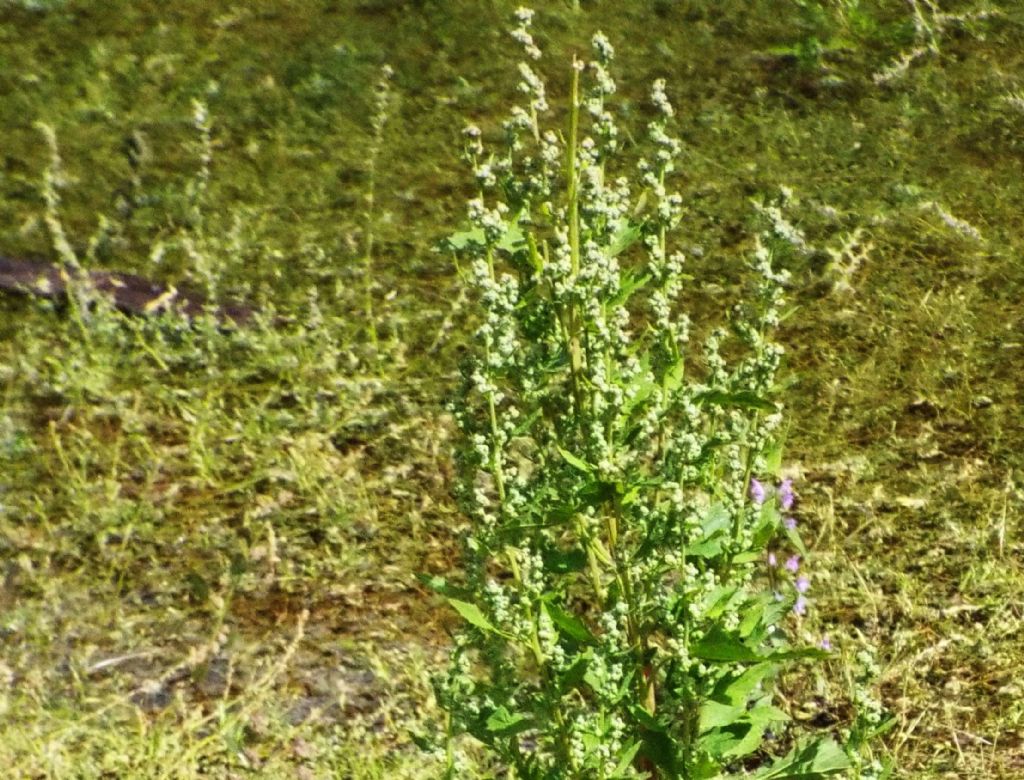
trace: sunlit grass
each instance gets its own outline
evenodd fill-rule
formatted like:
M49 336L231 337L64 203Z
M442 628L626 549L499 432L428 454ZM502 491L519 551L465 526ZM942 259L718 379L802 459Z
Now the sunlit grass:
M495 87L514 60L501 38L511 4L471 2L396 4L373 0L328 16L313 2L260 11L234 4L174 3L174 14L138 3L11 3L0 7L1 66L0 252L55 257L41 183L51 155L33 122L52 125L66 174L58 213L72 249L100 265L180 283L216 273L217 295L249 299L268 314L251 329L128 319L105 310L85 318L5 295L0 302L0 763L12 777L60 777L432 777L437 767L410 740L420 723L437 718L426 679L447 643L445 610L417 589L414 573L448 571L461 523L450 498L448 399L467 327L450 258L430 250L455 227L463 198L457 136L467 119L487 127L512 98ZM756 228L751 197L764 204L785 184L795 192L788 216L807 234L812 251L792 260L794 315L784 323L793 421L786 448L801 468L801 508L821 576L814 620L838 642L863 636L879 648L881 701L898 719L885 744L906 777L1019 777L1024 770L1024 711L1020 687L1022 425L1019 410L1022 299L1020 182L1024 117L1014 106L1024 75L1020 12L947 27L898 80L879 86L872 76L914 47L918 34L904 4L822 4L822 14L766 3L585 3L546 8L539 23L555 63L597 28L615 32L627 81L619 84L639 126L644 85L666 75L684 130L686 216L697 312L722 306L737 281L722 270ZM365 321L366 194L374 83L384 62L393 64L396 103L375 167L373 324ZM847 719L851 654L840 652L829 671L791 691L801 717ZM213 153L199 222L192 193L203 155L192 100L206 105ZM228 637L209 660L189 665L190 652L216 641ZM856 230L866 254L855 264L841 250ZM162 697L152 683L177 670L183 675ZM957 1L944 11L969 14L980 4ZM305 608L304 639L287 656Z

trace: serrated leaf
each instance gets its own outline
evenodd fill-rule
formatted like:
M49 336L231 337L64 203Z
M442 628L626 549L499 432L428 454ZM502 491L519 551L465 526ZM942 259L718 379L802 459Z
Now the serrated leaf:
M448 598L448 601L465 620L476 627L489 632L500 633L496 627L494 627L482 612L475 604L454 598Z
M729 528L732 519L728 509L722 503L716 503L710 507L701 519L701 527L705 538L710 536L717 532L725 530Z
M714 627L698 642L693 647L693 655L702 660L724 662L750 662L762 660L762 656L753 649L749 647L735 634L729 633L718 627Z
M473 244L480 245L484 245L484 234L482 229L475 228L469 230L459 231L448 236L442 243L447 245L451 249L455 251L460 251Z
M497 709L486 721L486 728L491 732L503 736L512 736L534 727L534 718L522 713L511 713L503 706Z
M760 770L752 776L758 780L817 780L847 770L852 766L848 757L833 739L826 739L800 744L784 757L777 760L771 765Z
M609 256L614 257L620 254L638 241L642 234L640 225L623 220L612 237L609 247Z
M470 246L488 246L484 230L480 228L470 228L470 229L454 233L443 240L443 244L452 250L457 252L465 249ZM513 253L523 248L526 243L526 236L518 224L519 216L513 220L506 222L506 230L494 245L498 249L509 253Z

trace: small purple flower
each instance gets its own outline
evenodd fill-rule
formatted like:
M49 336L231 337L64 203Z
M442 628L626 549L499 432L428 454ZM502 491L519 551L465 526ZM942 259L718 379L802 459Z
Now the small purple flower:
M767 558L767 562L769 566L775 568L778 564L776 554L773 552L769 552Z
M780 505L783 510L787 511L792 508L795 498L792 486L792 479L784 479L778 489L778 493Z
M795 518L791 517L786 517L783 522L784 527L788 530L793 530L797 527L797 522Z
M805 616L807 609L807 600L802 594L797 597L793 607L793 612L798 616Z
M796 573L799 569L800 555L791 555L785 563L785 568L792 573Z
M765 488L761 482L755 478L751 478L749 488L750 496L756 505L760 505L764 503L766 496Z
M832 645L830 640L828 636L824 635L821 640L819 644L820 649L827 651L832 651Z
M808 577L804 575L800 575L796 580L795 587L799 594L803 594L807 592L810 586L810 581Z

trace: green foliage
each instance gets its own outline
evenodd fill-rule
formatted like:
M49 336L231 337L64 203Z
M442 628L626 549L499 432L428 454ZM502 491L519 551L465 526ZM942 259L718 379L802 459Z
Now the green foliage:
M0 169L0 253L55 259L39 186L48 151L32 121L53 126L66 162L61 219L82 263L196 285L209 270L220 293L273 306L272 320L245 333L171 320L147 324L95 309L84 331L71 311L0 294L0 723L0 763L9 777L259 777L436 778L445 752L414 752L408 734L437 716L422 677L441 662L398 655L387 687L375 662L365 684L338 688L338 673L366 649L442 652L453 608L410 584L409 570L447 576L460 523L448 487L450 370L474 323L450 263L429 250L450 229L465 192L451 157L451 137L467 119L496 128L509 96L501 20L511 3L457 0L270 3L0 2L3 159ZM1019 595L1024 421L1019 408L1024 232L1018 228L1024 108L1020 9L970 0L901 2L823 0L817 21L795 2L703 1L587 2L572 16L562 2L543 7L545 50L578 48L580 31L600 26L630 46L618 93L632 129L649 113L643 95L652 78L667 76L685 148L676 183L685 196L687 270L702 282L681 292L698 340L736 298L754 199L787 181L794 195L779 207L807 240L801 249L768 242L775 265L793 273L786 297L797 310L776 337L786 345L786 473L800 477L799 529L814 550L813 607L797 638L813 645L827 631L837 648L824 663L798 667L771 684L791 721L769 729L766 751L788 753L788 731L821 724L847 746L872 738L854 777L898 765L901 777L1019 778L1022 764ZM395 103L377 167L372 287L382 358L370 363L362 295L373 88L384 61L395 65ZM215 661L189 669L168 697L140 709L129 696L217 634L222 598L230 643ZM245 682L293 636L289 599L313 606L305 642L270 692L249 698ZM208 105L213 159L199 227L193 183L202 151L192 99ZM238 682L223 706L200 695L204 672L229 658ZM545 552L544 567L567 574L589 569L580 548ZM479 763L468 739L453 749L465 779L508 775ZM725 539L717 511L687 555L715 555ZM865 676L848 637L857 630L879 649L877 673ZM822 45L818 59L764 55L813 35ZM640 267L629 227L621 231L623 269ZM655 282L635 274L630 305L642 307ZM580 601L549 615L575 614L591 636L601 638ZM881 738L867 695L894 715ZM564 523L573 506L562 501L537 522ZM296 725L311 690L326 709ZM446 595L476 605L475 596L448 583ZM527 442L515 443L512 455L529 468ZM753 773L762 753L737 763ZM698 355L684 377L704 371Z
M467 153L480 193L469 205L471 228L453 236L448 245L468 262L468 281L482 310L475 356L464 365L462 394L455 410L463 435L460 502L474 522L463 549L469 595L448 600L468 625L457 638L449 675L438 683L438 698L450 713L449 738L468 732L524 779L740 776L740 762L754 760L760 778L813 778L839 773L852 766L844 750L827 737L803 741L772 764L764 740L790 719L773 701L772 683L788 662L828 655L788 639L806 606L798 556L776 569L779 545L804 546L780 512L792 505L792 486L785 481L772 496L755 477L778 467L775 434L782 418L773 380L783 350L771 340L787 275L773 270L769 251L759 244L751 264L758 282L731 322L732 340L718 329L704 341L701 367L690 347L689 320L678 312L684 258L671 239L682 214L682 198L669 187L680 145L667 131L674 113L661 81L654 85L647 144L632 175L622 170L620 133L607 105L616 87L608 71L613 49L603 34L595 35L593 62L572 62L568 131L563 136L545 127L550 111L543 82L528 62L520 63L520 90L528 97L505 124L505 150L488 153L476 127L466 130ZM519 10L513 35L532 61L541 57L529 29L532 12ZM721 353L725 347L744 354L730 365ZM449 775L459 777L458 758L450 752ZM636 208L637 189L650 201L648 209Z

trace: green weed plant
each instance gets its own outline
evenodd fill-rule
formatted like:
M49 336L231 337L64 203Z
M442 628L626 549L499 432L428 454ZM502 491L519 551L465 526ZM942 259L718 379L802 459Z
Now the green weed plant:
M593 36L593 60L572 62L567 133L546 129L553 112L533 62L542 56L530 32L532 12L520 8L513 34L528 57L518 66L525 103L512 109L500 153L486 150L480 128L466 129L466 155L480 189L469 205L471 228L450 238L481 308L474 355L466 361L455 414L462 432L460 500L472 523L464 544L465 583L429 580L466 621L455 642L449 673L437 683L439 701L448 713L448 777L466 776L457 736L468 734L484 745L512 778L809 778L840 774L852 766L846 751L830 738L787 733L788 714L775 704L773 682L795 660L820 661L828 656L828 642L800 642L810 580L803 571L805 548L792 518L793 484L780 475L781 404L773 397L783 349L771 337L780 319L786 273L773 268L771 254L759 241L750 262L755 284L726 327L713 330L698 348L691 346L690 323L677 304L688 278L674 234L683 212L683 199L670 187L681 145L669 132L674 113L662 81L654 82L646 145L634 169L625 167L623 137L608 106L617 88L609 72L614 50L604 34Z

